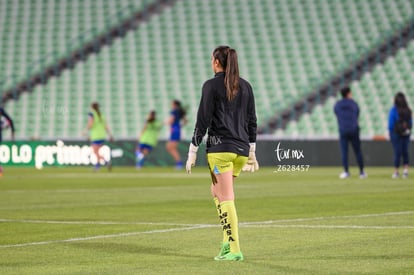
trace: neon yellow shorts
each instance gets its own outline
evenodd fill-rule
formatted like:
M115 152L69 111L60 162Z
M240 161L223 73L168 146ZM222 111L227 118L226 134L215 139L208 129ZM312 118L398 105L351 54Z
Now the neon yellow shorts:
M229 171L233 171L233 176L238 177L243 167L247 163L248 157L235 154L235 153L224 152L222 153L208 153L207 158L210 171L212 175L218 175Z

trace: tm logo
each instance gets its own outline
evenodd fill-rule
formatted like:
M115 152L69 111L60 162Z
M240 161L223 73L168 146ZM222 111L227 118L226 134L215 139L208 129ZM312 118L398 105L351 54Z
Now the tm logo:
M279 142L275 151L279 162L285 159L294 159L299 160L304 158L304 154L303 150L294 150L281 148L281 142Z

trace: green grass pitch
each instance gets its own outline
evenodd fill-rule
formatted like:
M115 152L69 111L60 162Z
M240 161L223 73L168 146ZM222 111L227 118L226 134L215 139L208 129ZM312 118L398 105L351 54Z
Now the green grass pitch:
M255 173L242 173L235 186L241 247L245 257L244 262L217 262L212 259L218 253L221 235L215 208L209 193L209 175L205 167L196 167L191 175L168 168L148 168L137 171L133 168L116 168L110 173L105 170L94 173L88 168L46 168L39 171L32 168L6 168L4 176L0 178L0 274L414 274L414 181L410 179L391 180L391 168L367 168L369 178L360 180L353 169L354 177L344 180L337 179L341 168L324 168L312 167L306 172L274 172L274 168L264 168Z

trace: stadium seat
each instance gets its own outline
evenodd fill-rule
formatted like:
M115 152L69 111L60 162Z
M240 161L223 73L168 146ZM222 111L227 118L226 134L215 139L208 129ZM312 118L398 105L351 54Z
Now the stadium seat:
M180 98L188 110L189 122L184 130L184 137L188 138L192 133L194 118L200 96L202 83L212 76L210 61L211 50L219 44L229 44L238 50L241 75L250 81L255 91L259 124L263 124L269 119L308 95L313 89L362 55L408 21L414 13L414 4L409 1L368 1L350 0L336 1L324 0L306 1L296 0L230 1L214 0L209 2L184 0L175 2L160 13L149 14L148 20L141 23L137 29L128 33L76 65L73 70L67 71L17 101L9 102L6 107L12 115L28 121L30 115L41 116L38 109L17 115L23 106L21 102L24 98L26 106L31 102L47 101L56 107L63 102L67 103L70 119L57 120L53 118L44 118L41 122L51 127L47 130L37 122L19 129L18 137L23 138L29 136L77 138L84 127L85 116L92 101L99 101L118 137L123 138L135 137L150 109L157 109L160 119L164 120L168 117L171 99ZM29 1L23 9L23 2L1 1L0 6L0 21L6 34L0 37L0 66L1 77L6 80L2 88L12 85L14 80L26 77L30 63L53 51L57 51L56 56L63 56L72 46L84 43L83 36L88 37L100 34L116 23L150 4L153 0L132 1L124 0L116 2L107 0L91 1L59 1L46 0L37 5ZM411 45L398 53L391 65L387 63L368 77L355 84L355 92L375 89L375 100L361 99L367 106L368 110L374 110L369 102L386 105L386 101L380 94L390 97L392 93L380 90L400 89L413 91L411 77L406 71L412 69L414 59ZM284 135L288 137L300 136L336 135L335 120L327 116L332 113L332 106L325 105L286 129ZM382 132L377 123L367 123L368 130L363 129L363 134ZM217 5L233 11L226 15ZM17 20L24 15L25 20ZM368 115L367 119L377 119ZM46 62L55 60L49 57ZM329 99L326 104L333 104Z
M414 56L414 41L411 41L407 47L400 50L395 57L388 58L382 65L378 65L369 73L365 74L361 80L351 84L354 98L360 107L360 119L361 133L363 137L367 138L379 135L387 135L388 112L392 105L394 95L399 91L404 92L410 105L413 106L414 90L409 86L413 79L408 76L412 71L412 67L410 63L406 61L408 56ZM323 107L324 111L320 112L320 107L316 107L312 112L310 116L310 121L314 122L321 123L320 118L328 125L328 130L327 135L333 138L337 135L336 120L333 120L333 106L340 96L336 98L331 97ZM306 129L298 128L298 135L303 136L310 136L309 133L318 126L312 125L310 129ZM302 120L308 120L307 115L294 124L300 124Z

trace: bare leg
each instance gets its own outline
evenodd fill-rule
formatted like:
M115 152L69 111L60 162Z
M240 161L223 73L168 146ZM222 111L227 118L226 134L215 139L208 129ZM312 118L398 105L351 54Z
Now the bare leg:
M145 160L145 158L149 153L150 151L146 148L142 148L144 149L139 149L137 153L136 154L136 166L139 170L143 165Z
M103 158L104 157L100 155L99 152L100 149L102 145L96 144L94 144L92 145L93 151L97 159L97 162L100 163L100 162Z
M177 168L182 166L181 159L180 155L177 149L178 143L177 141L168 141L166 145L166 147L167 151L168 151L175 161Z
M233 171L229 171L222 174L216 175L217 183L212 186L212 191L219 200L220 202L225 201L233 201L234 199L233 183L234 181L233 175Z
M176 162L179 161L180 161L180 156L177 150L178 142L174 141L168 141L166 145L166 148L168 152L169 152Z
M146 148L145 148L141 151L145 157L146 156L149 154L149 150Z
M97 160L97 162L95 166L95 170L99 169L100 167L101 161L103 158L104 157L99 154L99 151L102 145L100 144L92 144L92 148Z

